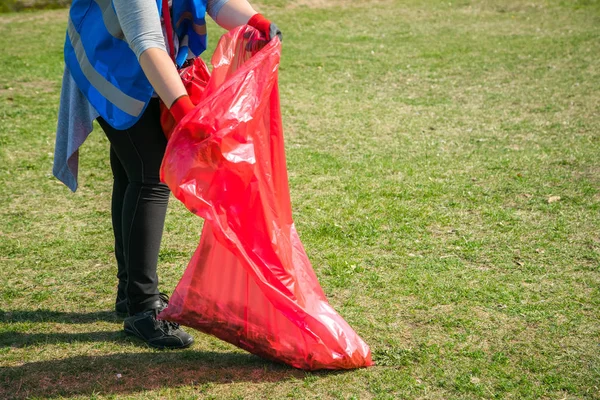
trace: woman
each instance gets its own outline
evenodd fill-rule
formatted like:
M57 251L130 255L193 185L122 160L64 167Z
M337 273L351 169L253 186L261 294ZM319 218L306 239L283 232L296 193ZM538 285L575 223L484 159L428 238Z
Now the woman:
M159 348L183 348L192 344L193 338L174 323L157 319L157 315L167 304L167 297L158 291L157 262L169 195L169 188L159 180L159 170L166 146L166 140L160 125L159 97L178 123L193 107L179 76L175 63L180 66L189 58L199 55L206 47L205 13L209 14L220 26L228 30L247 23L264 34L266 41L281 35L280 29L254 10L247 0L126 0L74 0L70 9L65 50L65 66L58 123L53 174L75 192L77 185L78 149L92 130L92 121L96 118L110 141L110 163L114 179L111 210L118 270L118 286L115 307L117 313L125 317L124 332L137 336L151 346ZM162 11L168 7L170 11L169 18L161 18ZM165 20L172 20L171 26L165 26Z

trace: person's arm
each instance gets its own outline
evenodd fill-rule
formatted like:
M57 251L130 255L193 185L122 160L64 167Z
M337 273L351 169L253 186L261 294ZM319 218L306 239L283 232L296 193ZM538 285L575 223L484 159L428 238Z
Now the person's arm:
M215 13L211 13L211 17L224 29L230 30L241 25L247 24L257 29L265 34L268 41L277 36L281 41L282 37L281 32L277 26L266 18L261 14L257 13L247 0L229 0L224 4L220 4L221 0L211 0L220 9ZM211 3L209 0L209 8Z
M229 0L221 5L216 15L211 15L217 24L226 30L230 30L239 26L247 24L251 17L257 13L247 0ZM209 11L211 5L209 0ZM213 1L215 3L219 3L219 1Z
M158 95L169 109L176 99L187 94L186 90L184 86L177 70L171 58L166 51L156 48L149 48L142 53L139 59L140 64L146 76L152 85Z
M169 110L177 123L188 113L194 109L194 105L191 100L183 84L180 76L171 58L166 51L158 48L149 48L140 55L139 62L144 72L158 95Z
M159 16L154 2L150 3L146 0L113 0L114 7L126 40L136 55L143 71L161 100L171 109L176 100L180 99L177 103L184 107L183 113L193 107L191 101L185 99L187 93L175 66L166 50Z

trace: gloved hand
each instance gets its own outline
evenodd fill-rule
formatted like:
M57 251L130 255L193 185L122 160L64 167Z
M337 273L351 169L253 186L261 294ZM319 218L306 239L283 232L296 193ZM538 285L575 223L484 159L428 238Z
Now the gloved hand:
M177 124L190 112L194 109L194 105L190 99L189 95L182 95L175 100L172 104L169 110L174 119L176 124Z
M271 41L274 37L278 37L281 42L282 40L282 33L275 23L273 23L267 19L261 14L257 13L251 17L247 24L255 28L261 32L265 34L267 41Z

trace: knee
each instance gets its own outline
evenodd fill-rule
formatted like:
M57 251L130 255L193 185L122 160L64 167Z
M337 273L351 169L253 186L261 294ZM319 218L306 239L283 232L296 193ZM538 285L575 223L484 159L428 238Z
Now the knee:
M153 202L157 203L168 202L170 194L170 189L166 184L159 182L130 182L131 186L137 187L142 199L145 201Z

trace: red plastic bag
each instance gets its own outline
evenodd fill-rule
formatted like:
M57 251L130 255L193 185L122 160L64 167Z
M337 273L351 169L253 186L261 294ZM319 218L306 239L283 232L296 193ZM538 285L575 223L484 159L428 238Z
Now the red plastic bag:
M292 218L287 177L277 82L281 43L274 39L258 52L246 51L257 35L253 28L241 27L223 36L212 58L213 72L207 87L194 111L177 125L168 144L160 176L188 209L205 220L200 243L167 307L159 316L206 332L260 356L303 369L347 369L373 365L369 347L328 303L297 234Z

